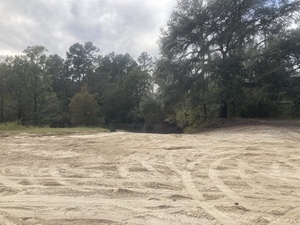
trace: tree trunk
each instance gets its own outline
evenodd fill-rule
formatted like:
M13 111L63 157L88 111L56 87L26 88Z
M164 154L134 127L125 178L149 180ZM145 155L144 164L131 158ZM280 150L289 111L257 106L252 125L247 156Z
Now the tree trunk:
M226 100L222 100L220 104L220 118L227 118L228 116L228 111L227 102Z

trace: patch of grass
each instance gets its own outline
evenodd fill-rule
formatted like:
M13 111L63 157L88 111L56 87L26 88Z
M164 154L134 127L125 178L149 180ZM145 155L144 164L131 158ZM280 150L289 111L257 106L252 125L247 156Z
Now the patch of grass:
M27 128L23 126L17 121L12 122L0 123L0 132L3 131L8 131L23 130Z
M49 135L64 135L80 133L86 134L91 133L107 132L107 129L95 127L81 127L63 128L59 128L41 127L30 127L26 129L26 132L34 134Z
M62 128L41 127L27 126L29 127L20 125L20 123L16 122L7 122L9 123L4 123L0 124L0 133L8 135L9 134L27 133L31 134L40 135L64 135L80 133L86 134L90 133L107 132L107 129L96 127L82 127Z

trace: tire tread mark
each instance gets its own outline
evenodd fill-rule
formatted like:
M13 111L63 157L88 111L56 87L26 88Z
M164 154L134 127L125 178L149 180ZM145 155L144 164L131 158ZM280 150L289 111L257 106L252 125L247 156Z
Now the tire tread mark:
M216 219L216 220L224 225L236 225L239 224L231 219L233 218L228 218L228 217L218 210L212 205L207 203L204 198L202 194L198 191L192 179L191 174L189 171L180 171L176 166L173 161L173 158L171 154L168 154L166 158L166 162L169 167L170 168L174 171L180 175L181 175L183 183L187 192L193 197L194 197L194 200L197 204L199 206L207 213Z
M254 179L250 177L250 176L246 174L245 169L254 170L248 164L240 160L238 162L238 167L237 171L239 175L250 187L254 189L254 191L257 190L261 192L261 194L265 194L277 200L281 200L285 202L291 200L293 200L294 202L295 198L294 197L284 196L284 200L281 195L279 198L278 195L271 190L267 190L262 187L261 185L259 186L253 181ZM263 173L255 171L258 173L266 177L266 179L269 179L270 177ZM285 178L283 178L280 180L291 181ZM266 185L270 184L265 181L266 180L261 180L265 183L268 183L264 185ZM270 194L271 191L274 194Z
M298 216L297 221L296 221L298 225L300 222L300 216L299 218L300 212L300 206L297 207L292 209L287 212L282 216L274 220L267 225L277 225L288 224L291 219L291 217L295 217ZM292 223L290 224L294 224L296 223Z
M18 225L16 224L11 222L6 219L5 218L4 216L0 215L0 222L5 222L4 223L6 225ZM1 224L2 224L2 223L1 223Z
M211 164L209 168L209 176L210 180L214 183L216 187L218 187L221 191L235 202L237 202L241 205L250 210L256 210L256 209L252 204L246 203L248 202L244 198L240 196L234 191L224 184L222 180L218 177L217 169L219 165L221 162L230 158L235 157L233 156L229 156L227 157L218 159Z

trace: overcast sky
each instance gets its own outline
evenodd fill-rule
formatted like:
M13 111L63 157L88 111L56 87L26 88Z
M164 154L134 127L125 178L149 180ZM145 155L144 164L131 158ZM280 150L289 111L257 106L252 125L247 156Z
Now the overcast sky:
M158 53L158 47L157 43L159 36L160 27L165 26L170 15L178 0L68 0L0 0L0 55L19 54L28 46L39 45L43 45L49 50L49 54L57 53L65 59L65 54L71 45L77 42L82 43L89 41L93 42L100 50L100 54L104 55L114 51L120 54L128 53L134 57L139 56L141 52L145 51L155 57Z

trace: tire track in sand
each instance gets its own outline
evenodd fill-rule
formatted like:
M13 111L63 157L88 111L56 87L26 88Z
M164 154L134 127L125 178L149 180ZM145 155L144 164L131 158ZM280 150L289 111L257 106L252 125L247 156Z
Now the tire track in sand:
M0 215L0 224L3 225L1 224L8 225L18 225L16 224L11 222L6 219L5 218L4 216Z
M300 224L300 206L299 206L295 208L291 210L290 210L284 214L284 215L269 223L268 225L275 225L292 224Z
M286 162L283 162L279 163L272 163L271 170L274 173L270 175L274 176L272 177L276 177L276 179L280 179L286 182L290 182L295 183L296 181L299 185L300 183L300 171L297 167L297 165L292 164L294 163ZM292 168L290 171L285 171L280 169L280 166L286 166ZM291 171L292 170L294 171ZM283 176L285 177L282 177Z
M166 162L167 166L182 177L182 181L186 190L194 199L195 203L199 206L207 213L216 219L216 220L224 225L238 225L238 223L230 218L210 204L206 202L204 197L202 193L197 190L197 188L194 183L190 172L185 170L186 171L182 171L178 169L174 163L172 154L170 153L166 155ZM189 169L191 169L191 166L189 166ZM203 157L200 161L204 159Z
M245 208L250 210L257 211L257 209L254 204L249 203L245 198L239 195L234 191L231 189L226 185L224 183L218 175L218 167L221 163L223 161L239 155L231 155L233 156L229 156L218 159L211 164L209 168L209 177L210 179L215 185L217 187L226 195L235 202L236 202L240 205L241 205Z
M267 186L271 184L270 177L269 177L263 173L256 171L245 162L238 160L238 164L237 171L236 171L242 180L246 183L253 189L252 192L259 197L267 196L273 199L277 201L275 202L280 202L285 203L289 201L294 201L296 197L286 196L279 196L273 190L269 188L268 190ZM255 171L254 173L260 175L264 177L264 179L259 179L259 183L256 182L256 180L255 176L252 176L246 173L246 170Z

